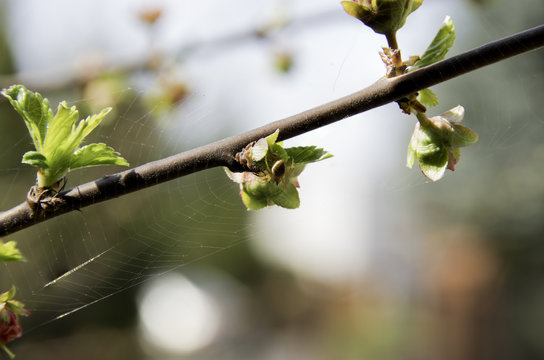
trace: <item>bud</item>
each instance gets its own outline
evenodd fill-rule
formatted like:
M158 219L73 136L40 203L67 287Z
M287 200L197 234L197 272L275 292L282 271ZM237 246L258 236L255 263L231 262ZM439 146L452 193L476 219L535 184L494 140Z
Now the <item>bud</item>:
M15 357L6 346L7 343L22 336L23 329L19 324L18 315L28 316L31 313L24 309L24 305L20 302L12 299L15 295L15 287L12 287L9 291L2 294L0 294L0 347L7 353L10 358Z
M139 11L138 16L140 20L146 24L151 25L155 24L157 21L162 15L162 9L158 8L146 8L148 9L143 9Z
M464 115L464 108L460 105L446 112L432 118L428 118L425 113L417 113L419 122L417 123L409 145L407 161L407 166L411 168L416 157L423 174L434 181L438 180L443 176L446 169L455 170L455 166L459 160L460 156L460 147L468 146L478 141L478 135L468 128L460 124Z
M406 18L422 4L423 0L353 0L351 1L342 1L341 3L348 14L358 19L371 28L377 33L388 35L392 35L405 24Z
M13 340L22 336L22 329L18 322L16 314L12 311L6 308L5 309L5 304L0 305L3 309L0 312L0 345L4 345Z

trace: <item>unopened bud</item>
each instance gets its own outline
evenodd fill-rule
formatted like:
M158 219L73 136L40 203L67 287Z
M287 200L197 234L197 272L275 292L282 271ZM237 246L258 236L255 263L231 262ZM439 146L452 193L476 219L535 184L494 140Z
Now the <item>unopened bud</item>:
M358 19L378 33L388 35L393 34L405 24L406 18L422 4L423 0L354 0L350 1L342 1L341 3L348 14Z

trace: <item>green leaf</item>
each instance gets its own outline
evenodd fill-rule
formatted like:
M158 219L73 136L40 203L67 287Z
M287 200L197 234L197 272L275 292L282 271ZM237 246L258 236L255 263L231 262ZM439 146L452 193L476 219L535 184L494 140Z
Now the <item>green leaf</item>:
M414 132L413 132L410 140L408 149L406 166L409 168L412 168L415 161L416 154L416 150L418 145L418 138L420 125L418 121L415 126Z
M28 310L24 309L24 305L22 302L15 300L10 300L6 303L6 307L8 308L16 314L18 315L27 316L31 314Z
M26 261L26 260L19 250L16 247L16 241L11 241L4 243L0 241L0 262L22 262Z
M427 106L432 107L436 106L440 103L439 102L438 98L429 88L421 90L417 93L419 93L418 98L420 102Z
M34 93L28 90L23 85L14 85L9 88L2 91L2 94L9 100L11 104L24 120L37 151L41 151L47 130L47 126L53 115L48 100L44 98L38 93Z
M269 205L267 201L266 198L263 198L250 195L244 188L241 191L241 197L244 204L248 210L259 210Z
M433 181L437 181L441 179L444 175L447 167L448 161L448 155L447 150L436 154L437 158L436 157L437 162L436 164L432 162L424 162L420 161L419 164L420 168L424 175Z
M409 71L415 70L434 63L443 59L449 50L454 44L456 35L454 25L450 17L446 16L442 26L429 46L421 57L421 59L415 63L415 65L410 68Z
M84 167L100 165L120 165L129 166L128 162L117 152L112 148L103 143L93 143L78 149L73 155L72 160L69 165L69 169L74 169Z
M270 145L275 144L277 140L279 134L279 130L278 128L275 132L265 138L269 146Z
M274 143L276 144L271 144L269 147L268 156L267 160L269 161L269 164L271 164L277 160L279 159L283 159L287 161L289 157L287 152L280 143Z
M61 102L53 119L51 120L44 143L44 153L48 158L55 159L64 154L62 153L73 153L80 143L73 144L67 142L74 125L79 119L79 112L77 111L75 106L69 108L66 102Z
M284 189L281 185L278 185L281 191L272 198L272 201L277 205L284 208L290 209L294 209L300 207L300 200L298 191L296 187L292 184L288 184Z
M464 147L473 144L478 141L478 135L468 127L460 124L462 122L464 115L464 106L459 105L441 114L437 117L431 118L431 121L440 128L448 131L443 131L444 137L447 140L450 147Z
M22 163L30 165L36 167L40 169L45 169L49 167L48 163L47 162L47 158L41 153L37 151L29 151L24 154L22 159Z
M363 21L372 15L372 11L371 7L365 4L359 4L355 2L351 1L341 1L341 4L346 12L353 17L360 20L361 21Z
M241 195L243 202L248 209L249 210L258 210L270 205L276 205L290 209L299 208L300 202L298 191L293 184L288 184L286 186L272 182L253 182L242 187Z
M298 181L298 179L296 179L302 172L305 169L306 165L307 164L297 164L295 163L291 172L290 179L291 177L294 181Z
M294 147L286 148L285 151L287 152L288 156L292 158L296 164L305 164L320 161L329 158L333 156L323 149L319 148L315 146L300 146L298 147Z
M457 124L453 124L454 131L449 140L452 147L462 147L467 146L473 144L477 142L479 138L477 134L469 128L465 126Z
M64 143L63 147L70 149L74 149L70 152L74 152L81 143L85 137L89 135L101 122L106 115L111 111L111 108L105 108L100 113L90 116L85 119L80 121L75 128L71 127L72 130L68 138L64 140Z
M15 286L12 286L9 291L0 294L0 303L4 303L11 300L15 296L16 292L16 290Z
M265 182L255 181L250 183L243 185L241 194L243 202L249 210L257 210L265 207L272 204L272 199L282 191L279 186L272 182Z
M436 181L443 177L448 164L449 157L447 148L444 143L443 143L436 138L434 133L424 128L420 128L418 136L418 145L416 151L416 155L421 171L429 178L433 181Z

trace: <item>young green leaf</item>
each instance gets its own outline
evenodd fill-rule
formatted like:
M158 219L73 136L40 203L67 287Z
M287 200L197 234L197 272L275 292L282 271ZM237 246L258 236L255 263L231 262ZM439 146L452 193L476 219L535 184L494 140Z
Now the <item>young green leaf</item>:
M429 46L421 57L408 71L412 71L442 60L453 45L456 37L454 25L452 19L447 15L442 26L439 30Z
M278 128L275 132L265 138L266 142L267 140L268 145L272 145L275 144L279 135L279 130Z
M418 99L421 103L430 107L438 106L439 102L438 97L431 90L427 88L419 91Z
M258 210L267 206L274 204L274 198L280 194L282 190L278 185L271 182L264 182L260 179L251 183L243 184L241 191L242 199L248 210Z
M302 146L298 147L291 147L285 149L289 157L293 159L295 163L300 164L305 164L320 161L329 158L333 156L323 149L319 148L315 146Z
M83 139L89 135L101 122L104 118L111 110L111 108L104 108L100 113L89 116L86 119L79 121L74 131L73 128L69 138L69 143L72 142L75 146L76 142L79 145Z
M269 205L267 200L266 197L262 197L251 195L248 193L246 189L242 189L240 195L242 199L242 201L248 210L259 210Z
M280 159L282 159L287 162L289 160L289 156L287 152L283 147L281 143L276 143L269 145L269 151L267 154L267 159L269 164L271 165L276 161Z
M275 204L281 207L289 209L297 209L300 205L300 200L298 191L294 184L289 184L285 187L278 187L282 190L277 194L272 199Z
M40 151L47 131L47 127L53 116L52 110L50 108L48 100L43 98L39 93L34 93L27 91L25 87L21 85L14 85L9 88L2 90L2 94L9 100L11 104L24 120L37 151Z
M416 151L416 155L420 168L424 175L431 179L432 181L436 181L443 177L448 164L448 150L443 142L439 141L436 137L433 132L421 127L419 137L419 142Z
M22 159L22 163L26 164L42 169L47 169L49 166L46 157L41 153L37 151L29 151L24 154Z
M451 146L456 147L464 147L473 144L477 142L479 138L477 134L469 128L465 126L457 124L453 125L454 130L449 139Z
M4 243L0 240L0 262L22 262L27 261L18 249L17 249L15 241L11 241Z
M54 157L54 151L62 152L66 150L61 148L68 148L72 144L67 144L66 141L70 135L73 126L79 119L79 113L75 106L69 107L66 102L61 102L58 107L55 115L48 125L46 136L43 142L43 151L47 157Z
M12 300L16 293L16 289L15 286L12 286L9 291L0 294L0 303L4 303L8 301Z
M417 151L419 132L419 128L420 124L416 122L415 128L412 134L409 144L408 148L406 165L408 168L412 168L414 164Z
M94 143L80 148L75 151L69 166L72 169L101 165L121 165L128 166L128 162L110 147L103 143Z

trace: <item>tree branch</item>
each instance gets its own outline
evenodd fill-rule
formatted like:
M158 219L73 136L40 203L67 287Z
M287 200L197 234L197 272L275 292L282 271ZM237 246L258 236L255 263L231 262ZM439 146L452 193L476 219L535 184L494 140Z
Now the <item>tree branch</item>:
M250 142L266 136L279 129L279 140L287 139L408 96L420 90L516 55L536 49L544 45L544 25L539 26L487 44L467 52L401 76L389 79L383 78L366 88L355 93L304 112L266 125L242 134L228 138L185 152L152 162L75 187L60 194L61 201L51 211L35 211L25 202L0 214L0 236L4 236L59 215L187 175L207 169L220 166L228 167L234 171L246 170L234 160L234 155Z

